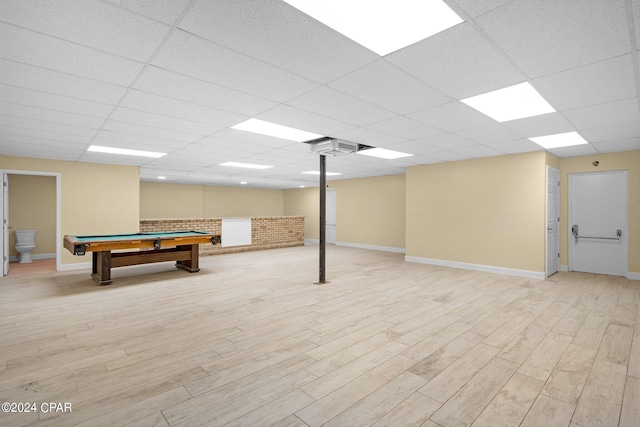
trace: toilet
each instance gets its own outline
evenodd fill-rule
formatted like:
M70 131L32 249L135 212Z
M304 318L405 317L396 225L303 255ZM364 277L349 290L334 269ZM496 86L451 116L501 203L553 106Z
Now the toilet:
M38 230L32 229L30 230L14 230L16 242L15 250L20 253L19 259L19 263L32 263L31 252L36 248L35 242L36 232Z

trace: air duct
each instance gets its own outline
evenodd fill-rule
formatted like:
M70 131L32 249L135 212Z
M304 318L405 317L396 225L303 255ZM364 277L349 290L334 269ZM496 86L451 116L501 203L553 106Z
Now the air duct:
M341 140L339 139L328 138L310 142L311 152L326 156L339 156L357 152L358 150L358 143Z

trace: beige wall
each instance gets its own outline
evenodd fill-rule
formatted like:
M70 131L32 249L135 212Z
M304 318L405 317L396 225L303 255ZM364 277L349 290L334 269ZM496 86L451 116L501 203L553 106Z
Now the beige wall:
M140 215L139 190L139 175L137 167L39 159L5 156L0 155L0 169L59 173L61 178L61 229L62 237L66 234L77 235L127 233L138 232ZM91 258L74 256L62 247L62 240L58 242L62 264L87 263Z
M198 218L244 217L253 216L283 216L284 190L274 190L196 185L140 182L140 209L141 219Z
M397 248L405 248L404 236L406 211L405 188L405 175L394 175L369 178L329 181L329 189L336 189L336 206L337 240L339 242ZM305 215L305 238L319 239L319 188L302 189L286 190L284 196L284 215Z
M407 192L406 253L410 256L538 272L545 272L545 232L546 156L543 151L523 154L411 167L407 168L406 183Z
M568 266L568 174L577 173L610 171L615 170L628 170L628 183L629 187L628 204L629 247L628 256L628 267L630 272L640 272L640 151L628 152L569 158L561 158L559 162L561 173L561 229L560 233L561 251L560 264ZM592 166L595 160L599 161L599 167Z
M57 245L56 238L56 178L52 176L9 174L9 226L11 230L30 229L36 229L36 248L32 251L32 255L45 254L55 254ZM19 254L15 249L15 237L12 231L9 237L9 255L14 257Z
M284 190L284 215L291 216L305 216L305 224L304 237L307 239L319 239L319 188L307 188L303 189Z
M249 188L204 186L204 213L205 217L236 217L259 216L280 216L284 215L283 201L284 197L284 190L253 189Z
M336 189L336 202L337 242L344 242L405 249L406 196L405 175L392 175L379 177L334 181L329 182L329 189Z

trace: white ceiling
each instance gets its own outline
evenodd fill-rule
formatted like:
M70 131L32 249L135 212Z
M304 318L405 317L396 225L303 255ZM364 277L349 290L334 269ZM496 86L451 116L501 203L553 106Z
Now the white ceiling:
M640 0L592 0L570 1L528 0L445 0L466 22L382 58L281 1L193 0L49 0L3 0L0 4L0 154L139 166L142 181L156 181L159 174L167 177L167 182L239 186L241 180L256 188L293 188L317 185L318 177L300 172L319 169L319 161L306 144L234 130L231 126L252 117L336 138L410 153L416 156L391 161L356 155L327 159L327 171L343 173L332 180L403 173L407 166L528 152L543 149L525 138L576 130L591 144L548 151L561 157L640 150L640 131L638 47L640 40ZM526 81L532 84L558 112L501 124L461 103L461 99ZM86 152L90 144L170 153L158 159ZM228 161L274 165L262 171L218 166Z

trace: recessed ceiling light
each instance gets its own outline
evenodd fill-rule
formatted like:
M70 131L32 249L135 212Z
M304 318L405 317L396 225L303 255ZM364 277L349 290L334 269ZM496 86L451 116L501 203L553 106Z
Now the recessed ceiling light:
M157 179L160 180L166 180L166 176L158 176Z
M461 18L441 0L405 0L383 1L357 0L326 0L320 1L298 0L285 0L287 3L365 47L382 56L403 48L463 22Z
M464 103L499 122L503 122L523 118L555 112L555 109L527 82L515 85L461 100Z
M92 145L86 150L88 151L95 152L112 154L116 154L147 157L158 158L163 156L167 154L167 153L145 151L116 148L102 146Z
M226 162L219 165L221 166L238 167L242 168L257 169L267 169L273 167L273 166L264 165L250 164L234 162Z
M305 171L307 172L302 172L303 174L320 175L320 172L318 171ZM330 172L325 172L326 176L329 176L342 175L342 173Z
M277 124L253 118L232 126L233 129L241 130L298 142L308 141L322 137L322 135L317 134Z
M248 183L245 181L241 181L240 183L241 185L245 185Z
M413 156L413 154L411 154L390 150L382 148L374 148L370 149L359 151L355 154L357 154L386 159L394 159L406 157Z
M577 132L569 132L565 133L543 136L537 137L533 137L527 138L547 149L557 148L571 146L579 145L588 144L588 141L584 140Z
M303 185L299 185L299 188L305 188L305 186Z

